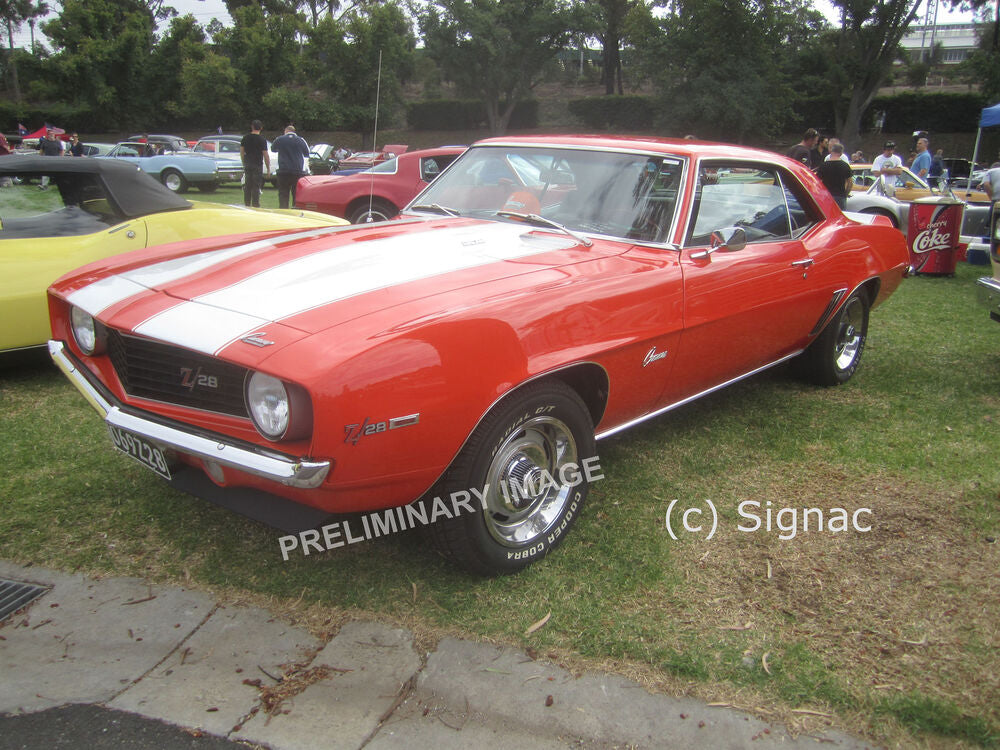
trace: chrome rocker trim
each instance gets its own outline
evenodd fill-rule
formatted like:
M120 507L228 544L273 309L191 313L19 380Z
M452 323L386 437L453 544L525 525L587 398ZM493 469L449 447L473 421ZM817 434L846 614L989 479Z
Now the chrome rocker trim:
M330 461L304 461L280 454L258 452L225 442L225 438L213 439L200 436L123 411L117 404L112 403L97 389L90 382L62 342L49 340L48 350L55 364L98 412L106 422L180 452L233 468L292 487L312 489L322 484L330 470Z

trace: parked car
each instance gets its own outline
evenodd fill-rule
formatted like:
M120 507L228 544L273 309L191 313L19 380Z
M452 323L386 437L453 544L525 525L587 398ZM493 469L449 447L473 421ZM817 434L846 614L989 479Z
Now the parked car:
M355 152L345 159L339 160L337 171L345 174L365 170L385 161L392 159L407 151L408 146L391 144L383 147L382 151L375 151Z
M816 177L799 163L764 151L720 144L631 137L538 136L489 139L472 146L410 203L400 220L272 237L268 242L247 236L180 244L77 270L50 287L53 360L105 419L118 448L187 491L220 501L246 496L239 508L287 529L312 529L331 513L364 512L363 517L280 538L282 555L301 543L316 552L423 523L443 554L471 570L488 575L518 571L559 545L584 507L590 481L600 478L596 441L794 357L814 382L836 386L855 375L865 347L870 311L895 291L909 267L903 236L882 217L845 217Z
M1000 201L993 206L990 223L989 244L989 249L993 273L992 277L980 277L977 282L978 295L981 306L985 307L990 317L995 321L1000 322Z
M455 146L409 152L379 164L369 170L354 174L305 177L298 181L296 205L311 210L316 210L346 218L354 223L391 219L421 190L444 170L466 148Z
M128 141L135 142L143 142L167 145L174 151L184 151L190 149L189 145L185 139L177 136L162 134L138 134L129 136Z
M880 181L870 173L870 165L853 165L855 185L847 198L847 211L886 216L905 234L908 226L910 202L918 198L943 194L931 189L925 181L907 169L901 174L892 198L886 195ZM964 210L960 240L972 249L987 249L989 241L989 227L990 205L983 192L972 192ZM966 192L955 190L952 194L957 199L965 201Z
M893 185L895 197L902 201L911 201L938 193L925 180L914 173L907 167L903 167L902 173L894 178ZM851 192L866 191L874 187L878 189L878 175L872 175L870 164L852 164L854 184ZM960 196L963 201L975 203L990 203L990 198L980 190L966 191L963 185L961 190L955 188L956 195Z
M259 233L282 228L292 230L346 224L341 220L327 215L296 210L276 211L253 210L210 203L193 203L172 192L130 163L113 159L61 158L34 156L0 158L0 180L11 180L0 192L0 319L6 323L0 330L0 352L44 346L50 334L45 290L58 276L85 263L132 250L170 242L248 231ZM49 177L48 190L38 190L42 175Z
M198 140L192 148L194 153L210 157L216 161L221 182L241 182L243 175L242 159L240 153L241 135L209 135Z
M335 171L339 165L339 161L334 155L336 148L333 144L318 143L310 147L309 161L310 173L313 175L328 175Z
M86 143L81 145L83 146L83 155L90 157L107 155L114 149L116 144L102 143Z
M134 142L118 143L107 155L94 158L115 160L133 164L157 179L172 192L183 193L193 186L204 192L212 192L218 188L221 178L215 160L202 155L188 152L177 152L163 145Z

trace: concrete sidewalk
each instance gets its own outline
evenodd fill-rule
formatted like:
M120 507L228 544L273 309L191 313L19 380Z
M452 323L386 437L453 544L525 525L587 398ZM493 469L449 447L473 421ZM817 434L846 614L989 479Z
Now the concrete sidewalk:
M0 715L16 717L69 704L91 704L177 725L193 732L276 749L330 748L335 749L433 747L437 750L475 746L518 749L642 747L738 748L817 747L862 748L870 745L838 733L792 739L784 729L731 709L708 707L704 702L649 694L638 684L614 675L589 673L581 677L512 649L447 638L428 654L417 651L411 632L372 622L348 622L328 644L278 620L265 610L222 606L204 593L121 578L99 580L0 561L0 578L52 587L49 592L0 624ZM5 735L16 719L0 717L0 735Z

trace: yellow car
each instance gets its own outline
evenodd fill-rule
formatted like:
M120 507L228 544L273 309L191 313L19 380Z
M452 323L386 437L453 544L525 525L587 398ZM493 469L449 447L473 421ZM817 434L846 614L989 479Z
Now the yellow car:
M189 201L170 191L134 165L106 160L13 155L0 157L0 322L0 356L43 346L50 336L46 289L56 278L82 265L109 256L170 242L258 231L265 238L269 232L346 225L346 221L329 215L295 209L267 210Z
M897 200L908 202L935 194L925 179L920 177L904 166L901 174L895 176L894 196ZM878 175L872 173L872 164L852 164L853 180L852 191L863 191L878 190ZM954 188L955 197L967 203L990 203L990 199L983 191Z

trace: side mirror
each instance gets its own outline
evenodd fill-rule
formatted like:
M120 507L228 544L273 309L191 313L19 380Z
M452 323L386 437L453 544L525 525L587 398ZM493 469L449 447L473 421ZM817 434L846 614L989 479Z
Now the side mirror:
M694 259L709 258L715 251L732 252L739 251L745 248L747 241L745 228L739 227L726 227L712 232L710 236L710 245L708 249L692 253L690 257Z

